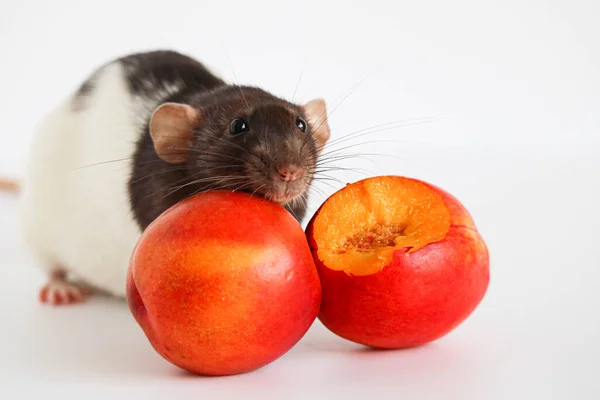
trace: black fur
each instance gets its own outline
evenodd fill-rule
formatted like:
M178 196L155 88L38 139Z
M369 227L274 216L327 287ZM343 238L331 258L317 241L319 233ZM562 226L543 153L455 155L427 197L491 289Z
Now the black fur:
M149 97L159 88L163 87L165 83L170 84L183 84L187 90L208 90L223 85L223 81L212 74L199 62L185 55L172 51L152 51L154 52L141 53L125 56L118 61L125 67L127 81L132 94Z
M164 211L181 200L195 193L210 189L238 189L268 197L268 192L262 183L273 185L268 179L281 162L292 162L305 165L310 180L315 167L316 157L316 145L310 133L310 127L305 134L296 127L296 118L304 115L301 107L274 96L258 88L227 85L196 61L184 55L169 51L158 51L127 56L119 60L126 67L128 83L132 94L153 99L154 92L166 83L179 85L181 90L155 103L174 102L187 104L202 110L202 118L195 130L195 145L189 152L188 162L184 165L171 165L159 158L154 149L147 120L132 162L132 174L129 184L131 207L137 222L142 230ZM251 131L237 137L231 136L228 130L229 122L236 117L246 118ZM300 221L306 215L306 197L285 206ZM216 176L233 177L219 182L209 180ZM189 184L198 179L205 179L204 182Z
M71 104L73 111L80 111L84 110L87 106L87 98L93 91L96 85L96 81L97 77L99 71L95 71L86 81L81 84L75 93Z

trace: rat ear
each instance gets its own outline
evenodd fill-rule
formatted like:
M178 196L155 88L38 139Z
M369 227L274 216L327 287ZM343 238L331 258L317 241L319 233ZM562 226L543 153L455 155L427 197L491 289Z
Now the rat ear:
M327 120L327 113L325 101L319 98L311 101L307 103L302 107L306 116L308 124L312 127L313 131L312 133L317 145L319 152L330 138L330 131Z
M155 109L150 120L150 134L153 141L155 150L158 156L165 161L171 164L181 164L187 162L187 150L193 146L193 130L195 125L201 117L201 111L186 104L172 103L164 103Z

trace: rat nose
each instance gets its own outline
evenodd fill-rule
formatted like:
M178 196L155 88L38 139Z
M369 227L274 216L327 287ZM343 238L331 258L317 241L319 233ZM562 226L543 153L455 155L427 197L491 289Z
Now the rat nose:
M286 182L290 182L298 180L304 177L305 171L304 169L297 166L291 165L287 165L279 168L278 173L280 180Z

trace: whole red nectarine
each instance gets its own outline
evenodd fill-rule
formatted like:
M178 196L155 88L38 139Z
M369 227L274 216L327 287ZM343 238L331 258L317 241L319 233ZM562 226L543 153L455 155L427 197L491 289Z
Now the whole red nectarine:
M332 195L314 215L307 228L307 235L320 276L323 294L319 318L333 333L352 341L377 348L402 348L424 344L441 337L452 330L474 311L486 292L489 280L489 257L486 245L477 230L470 215L458 200L443 190L419 180L396 176L379 176L353 183Z
M172 363L191 372L208 375L229 375L251 371L272 362L286 352L301 339L316 318L321 297L319 278L301 225L279 204L238 192L214 191L193 196L175 205L160 216L144 231L131 258L127 284L127 293L130 310L156 351Z

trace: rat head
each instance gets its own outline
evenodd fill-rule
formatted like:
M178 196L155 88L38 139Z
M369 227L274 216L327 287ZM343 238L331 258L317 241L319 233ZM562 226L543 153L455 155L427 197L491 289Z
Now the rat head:
M193 106L180 103L165 103L156 109L151 119L150 130L155 149L160 158L171 164L186 164L189 170L190 185L197 185L197 191L219 189L241 190L259 195L284 205L290 205L302 199L313 178L319 153L329 138L330 134L326 119L326 108L324 100L318 99L302 105L296 105L256 88L227 86L211 94Z

